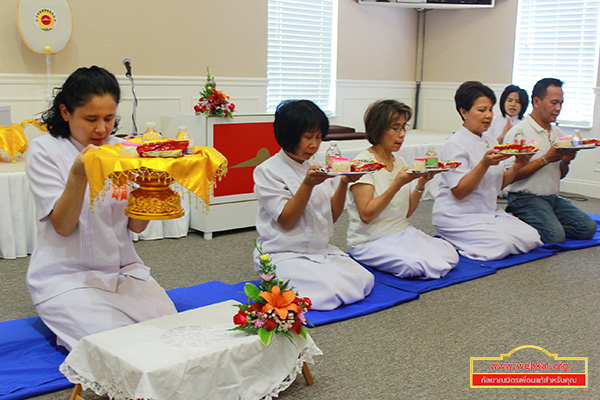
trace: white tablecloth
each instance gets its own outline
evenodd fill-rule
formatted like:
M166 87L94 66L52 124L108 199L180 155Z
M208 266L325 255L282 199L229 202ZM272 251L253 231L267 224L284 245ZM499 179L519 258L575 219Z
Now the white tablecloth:
M59 369L72 383L80 383L84 389L90 388L100 395L106 394L115 399L187 400L192 399L256 399L274 396L291 384L305 361L312 362L312 356L323 354L310 337L306 341L293 334L295 345L282 335L276 335L266 348L257 336L239 332L228 331L233 325L232 319L237 310L234 300L224 302L85 337L73 349Z
M24 170L26 162L22 159L16 163L4 162L0 161L0 258L13 259L17 257L25 257L33 251L37 241L37 231L35 213L35 205Z
M37 223L35 213L35 204L25 172L25 162L23 158L16 163L0 161L0 258L11 259L19 257L25 257L32 252L37 242ZM133 240L147 240L167 238L178 238L188 235L191 204L195 204L195 199L190 199L190 193L184 192L182 198L182 206L185 211L185 215L179 219L156 221L151 221L145 231L140 234L131 233ZM181 196L182 190L176 189Z

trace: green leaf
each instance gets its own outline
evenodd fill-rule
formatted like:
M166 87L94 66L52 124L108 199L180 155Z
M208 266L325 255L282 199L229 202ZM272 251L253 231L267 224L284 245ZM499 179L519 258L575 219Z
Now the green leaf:
M269 331L271 332L268 331L264 328L259 328L258 331L258 335L260 339L264 346L266 346L270 343L274 336L275 332L275 330Z
M280 281L280 286L282 293L285 290L289 290L288 287L290 283L290 282L289 278L287 281L284 282L281 278Z
M299 336L304 339L306 340L307 338L307 331L304 325L302 325L301 328L301 332Z
M247 294L249 298L256 302L256 301L260 302L264 302L264 300L259 296L260 290L257 286L251 283L246 283L244 287L244 290L246 294Z

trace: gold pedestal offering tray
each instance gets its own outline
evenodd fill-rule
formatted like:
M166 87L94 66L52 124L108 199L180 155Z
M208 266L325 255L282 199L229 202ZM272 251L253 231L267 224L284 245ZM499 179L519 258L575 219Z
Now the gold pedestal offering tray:
M175 181L171 176L163 172L148 169L144 170L136 170L135 175L132 179L139 187L129 193L128 204L125 211L127 216L139 219L158 220L179 218L184 215L184 211L181 205L181 199L178 193L171 189L170 185Z
M227 159L219 152L213 148L196 146L196 154L179 157L125 157L120 155L122 144L116 145L104 145L86 152L84 162L90 188L91 209L94 210L94 201L99 205L98 195L103 199L109 189L120 188L135 183L137 188L129 193L125 214L131 218L150 220L162 220L178 218L184 215L180 195L170 187L176 182L200 198L204 204L204 210L208 211L212 185L227 173Z

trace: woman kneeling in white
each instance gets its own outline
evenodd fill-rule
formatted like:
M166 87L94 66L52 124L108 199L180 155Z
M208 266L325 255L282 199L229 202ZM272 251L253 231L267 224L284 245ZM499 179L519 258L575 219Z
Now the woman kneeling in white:
M446 143L439 154L444 160L454 160L463 163L456 169L441 175L439 193L435 200L432 217L432 222L441 236L455 245L461 255L477 260L492 260L501 259L511 254L525 253L542 244L537 230L513 216L497 208L497 197L500 190L513 181L517 171L526 164L531 156L516 156L512 167L506 170L503 161L512 156L499 153L494 147L498 144L497 140L485 133L489 128L493 115L492 109L496 100L493 90L479 82L471 81L461 84L455 95L456 108L464 123Z
M264 253L269 253L272 261L277 267L278 278L289 280L302 296L309 297L315 310L329 310L361 300L370 293L374 283L373 275L336 247L329 244L329 239L333 234L333 225L343 211L348 182L355 178L343 177L338 181L326 173L317 171L321 166L310 158L317 152L323 136L328 132L329 123L327 117L317 105L308 100L293 100L280 103L275 114L274 129L275 137L282 150L258 166L254 172L255 192L259 205L256 227L260 236L258 240ZM255 269L259 267L259 253L255 250Z
M82 337L177 312L173 303L164 290L150 275L150 268L145 265L136 252L131 239L131 232L141 233L150 221L126 217L125 212L127 202L108 196L101 198L95 212L91 212L87 177L84 165L84 155L89 150L105 144L118 144L121 140L112 135L118 129L117 108L120 98L120 88L115 76L103 68L93 66L89 68L80 68L70 75L56 95L50 108L42 116L50 132L32 141L27 153L26 170L35 202L38 222L38 243L32 255L27 276L27 284L35 306L42 320L57 336L57 343L71 350Z
M351 255L358 261L373 268L390 273L400 277L431 279L443 277L458 263L458 255L451 244L441 239L434 238L413 227L407 219L417 208L426 183L433 178L434 173L420 174L407 172L408 168L405 161L393 153L399 150L406 134L407 121L412 116L412 110L406 105L393 100L386 100L373 103L365 113L365 127L368 140L373 146L358 155L356 159L373 159L386 164L386 168L369 175L365 175L350 187L352 195L347 198L347 207L349 214L348 244ZM409 183L418 178L416 189L411 192Z

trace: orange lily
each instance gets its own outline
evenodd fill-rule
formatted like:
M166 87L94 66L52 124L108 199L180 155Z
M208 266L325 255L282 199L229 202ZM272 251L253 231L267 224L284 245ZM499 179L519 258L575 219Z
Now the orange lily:
M299 313L301 312L300 308L297 304L293 302L295 300L296 296L294 292L290 290L286 290L281 295L279 286L273 286L272 291L270 292L260 292L259 295L268 302L263 307L261 311L265 313L271 310L275 310L276 314L283 320L287 319L288 311L293 311Z

